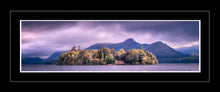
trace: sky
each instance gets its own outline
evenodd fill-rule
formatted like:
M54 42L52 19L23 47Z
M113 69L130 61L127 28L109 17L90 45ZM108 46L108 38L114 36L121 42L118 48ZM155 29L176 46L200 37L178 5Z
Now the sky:
M80 45L81 48L84 49L94 44L99 43L117 43L122 42L128 38L132 38L139 43L144 44L144 43L149 44L159 41L161 41L165 43L174 49L182 47L186 47L199 44L199 21L148 21L142 21L138 20L134 21L123 21L117 20L111 21L107 21L101 20L103 21L92 20L88 21L84 20L79 21L75 20L63 21L32 21L23 20L21 23L21 36L22 52L22 56L27 57L35 57L46 58L52 54L57 51L61 51L70 50L74 45L76 46Z

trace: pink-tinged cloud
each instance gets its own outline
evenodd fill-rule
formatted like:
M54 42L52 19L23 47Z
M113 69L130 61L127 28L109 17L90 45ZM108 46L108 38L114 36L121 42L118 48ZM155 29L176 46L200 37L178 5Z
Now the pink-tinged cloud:
M199 44L199 25L198 21L176 21L174 22L170 21L166 22L162 22L156 21L158 22L146 21L139 22L127 21L100 21L96 22L92 21L67 21L69 22L61 21L52 21L48 22L42 21L22 21L22 54L25 56L32 56L47 57L56 51L62 51L71 49L73 45L79 45L84 49L96 43L118 43L123 41L129 38L133 38L135 40L140 43L146 43L150 44L157 41L162 41L166 43L173 48L184 47L192 45Z

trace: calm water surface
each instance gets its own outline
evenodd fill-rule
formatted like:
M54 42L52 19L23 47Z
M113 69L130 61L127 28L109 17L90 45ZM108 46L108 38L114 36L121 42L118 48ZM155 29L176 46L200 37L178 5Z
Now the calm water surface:
M199 71L199 63L186 63L182 64L178 63L162 63L164 64L152 65L22 65L22 71Z

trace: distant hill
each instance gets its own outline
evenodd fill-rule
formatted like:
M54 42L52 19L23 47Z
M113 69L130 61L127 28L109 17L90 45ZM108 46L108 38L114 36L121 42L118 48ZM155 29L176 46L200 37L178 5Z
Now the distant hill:
M185 54L196 55L200 54L199 53L199 45L192 45L194 46L187 47L177 48L176 50Z
M22 57L22 64L44 64L45 62L45 60L38 57Z
M185 56L185 55L180 52L177 51L170 47L166 44L160 41L153 43L148 46L143 50L146 50L152 52L153 54L159 58L170 58L174 57L177 58Z
M57 51L54 53L46 59L44 60L47 61L54 60L58 60L59 56L63 53L68 52L66 51Z
M61 54L66 52L68 51L58 51L52 54L52 55L45 59L42 59L38 57L22 57L22 64L56 64L56 62L55 62L59 57Z

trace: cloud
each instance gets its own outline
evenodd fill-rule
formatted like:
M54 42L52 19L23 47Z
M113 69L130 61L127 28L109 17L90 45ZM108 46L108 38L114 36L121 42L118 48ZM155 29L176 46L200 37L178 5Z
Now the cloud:
M71 49L73 45L77 46L80 45L84 49L96 43L118 43L123 41L129 38L133 38L135 40L140 43L147 43L149 44L158 41L162 41L166 43L170 46L174 48L185 46L198 43L199 36L198 31L199 33L198 26L198 22L145 22L132 22L124 21L120 22L116 21L95 21L97 22L89 21L81 21L76 22L76 21L72 22L70 21L66 22L58 21L60 22L55 21L55 22L30 21L22 23L22 54L25 56L32 56L47 57L56 51L62 51Z
M87 28L95 28L101 26L107 27L112 26L118 25L119 26L127 32L129 33L144 34L150 34L155 36L164 35L164 38L168 40L177 42L181 40L190 41L192 41L196 39L198 40L199 38L199 22L197 21L134 21L130 22L124 21L99 21L97 22L81 22L80 24L84 25ZM114 32L119 30L111 30L111 32ZM186 39L181 39L184 38Z
M110 42L114 41L114 39L115 35L113 33L109 33L108 27L104 27L100 26L101 27L88 28L84 28L84 26L80 25L82 26L74 26L66 28L61 29L63 30L57 31L52 31L54 32L47 31L41 32L41 31L36 29L37 32L38 30L38 33L28 31L22 32L22 53L25 53L24 56L39 56L43 57L48 56L55 52L56 51L70 50L74 44L76 46L80 45L82 49L84 49L93 44L98 43L106 42ZM116 27L111 28L111 29L116 30L120 29ZM118 38L116 38L115 40L117 43ZM108 39L111 38L113 39Z
M77 24L77 22L71 21L22 21L22 32L27 32L25 31L32 32L39 32L50 31L50 32L52 31L61 29L66 28L73 26L76 26Z
M148 33L156 36L160 35L164 35L167 39L167 40L172 39L178 39L185 40L189 41L193 40L198 39L199 35L199 23L197 22L188 21L174 22L169 22L165 21L161 22L156 21L152 22L142 22L128 23L122 24L125 29L129 32L135 32L144 33ZM186 39L182 39L182 37L184 38ZM176 40L178 41L180 40Z

